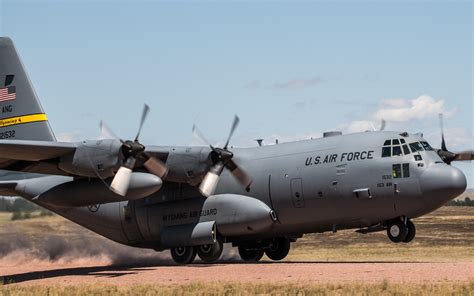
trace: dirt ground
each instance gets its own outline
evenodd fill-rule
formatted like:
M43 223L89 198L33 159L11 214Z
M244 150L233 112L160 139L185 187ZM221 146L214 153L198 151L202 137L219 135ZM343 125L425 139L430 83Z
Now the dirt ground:
M63 265L55 264L9 267L1 267L0 270L5 284L13 283L23 285L85 285L113 285L124 286L138 284L156 284L163 285L184 284L192 282L213 282L264 283L268 282L277 283L298 283L302 282L325 283L379 283L385 281L392 283L427 283L450 282L468 282L474 280L474 262L459 262L453 263L439 262L435 263L405 262L401 263L393 262L372 262L368 263L352 262L264 262L256 264L230 263L209 265L205 264L193 264L189 266L106 266L96 265L92 264L69 264Z

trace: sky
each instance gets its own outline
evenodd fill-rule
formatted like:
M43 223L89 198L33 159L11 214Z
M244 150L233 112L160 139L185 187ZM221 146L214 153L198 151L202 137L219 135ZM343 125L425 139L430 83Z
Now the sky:
M363 131L379 127L382 119L387 121L386 130L422 132L433 146L440 147L439 113L444 113L447 147L452 151L474 149L473 88L473 1L233 1L169 1L44 1L0 0L0 35L11 37L15 42L55 133L60 140L71 141L99 137L99 120L103 120L122 138L134 138L143 104L150 104L151 111L141 136L142 143L158 145L196 145L191 130L196 123L212 143L221 143L225 140L234 114L240 115L241 123L232 141L234 146L254 146L256 138L264 138L266 143L291 141L321 136L323 131L340 130L346 133ZM468 187L474 187L474 164L465 162L456 164L468 177Z

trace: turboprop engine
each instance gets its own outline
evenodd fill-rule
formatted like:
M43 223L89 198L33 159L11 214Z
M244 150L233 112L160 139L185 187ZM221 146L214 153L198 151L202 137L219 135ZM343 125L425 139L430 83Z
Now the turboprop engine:
M119 168L120 164L119 160L120 156L119 150L121 149L122 144L119 140L113 139L108 139L104 140L90 140L77 143L76 151L72 154L62 157L58 166L63 171L75 175L94 178L106 178L114 176L114 172Z

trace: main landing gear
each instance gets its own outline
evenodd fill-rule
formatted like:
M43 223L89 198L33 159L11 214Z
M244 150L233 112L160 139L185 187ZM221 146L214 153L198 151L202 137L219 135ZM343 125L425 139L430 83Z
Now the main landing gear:
M178 264L184 265L192 263L197 255L198 255L200 259L207 263L209 263L217 261L221 255L223 250L223 244L222 239L218 238L214 244L210 244L198 246L175 247L171 249L171 255L174 261Z
M259 243L253 242L239 245L238 248L239 254L243 261L250 262L258 262L263 256L265 254L272 260L278 261L284 259L288 255L290 248L290 240L286 238L275 238L270 240Z
M403 242L406 243L410 242L414 239L416 232L415 226L411 220L407 219L394 219L387 224L387 234L389 238L392 242L397 243Z

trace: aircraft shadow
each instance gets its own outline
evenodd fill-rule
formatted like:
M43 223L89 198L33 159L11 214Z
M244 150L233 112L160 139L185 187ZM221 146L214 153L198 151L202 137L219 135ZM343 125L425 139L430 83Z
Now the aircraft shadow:
M106 266L79 267L54 269L50 270L27 272L23 273L0 276L0 283L6 285L19 283L42 279L56 278L66 276L106 277L111 278L140 273L142 271L148 271L158 268L177 267L171 262L165 262L158 264L154 262L149 264L114 265ZM279 262L263 261L254 264L262 265L277 264L338 264L342 265L347 264L363 264L374 263L397 264L422 264L430 262L410 261L283 261ZM224 262L218 262L213 264L198 262L188 265L180 267L182 268L191 267L206 268L214 266L220 266L232 264L253 264L236 260L227 260Z

